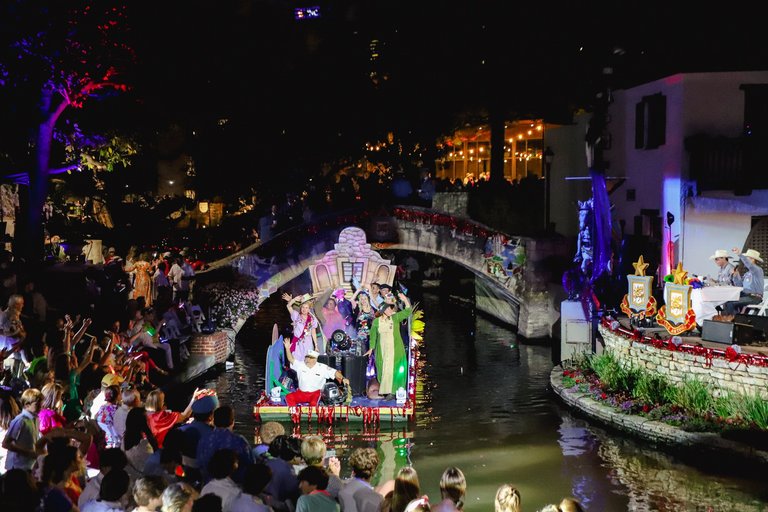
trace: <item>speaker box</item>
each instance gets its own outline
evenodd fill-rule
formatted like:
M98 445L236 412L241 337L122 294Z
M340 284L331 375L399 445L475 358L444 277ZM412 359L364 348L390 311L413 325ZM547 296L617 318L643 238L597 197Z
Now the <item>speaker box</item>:
M368 363L368 356L359 356L351 354L343 355L343 367L342 374L349 380L352 394L354 396L364 395L366 391L366 374Z
M768 334L768 316L754 315L736 314L734 321L737 323L750 325L757 331L761 331L755 334L759 336L761 335L764 340Z
M751 325L733 322L722 322L710 320L704 320L702 326L701 340L726 344L747 344L755 341L755 330Z

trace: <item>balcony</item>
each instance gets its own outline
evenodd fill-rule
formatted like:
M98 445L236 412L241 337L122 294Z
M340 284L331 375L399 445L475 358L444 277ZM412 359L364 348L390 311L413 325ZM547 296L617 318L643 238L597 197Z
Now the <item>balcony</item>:
M705 135L697 135L686 138L685 148L689 155L689 178L696 181L698 191L719 190L731 190L738 194L748 194L754 189L768 189L768 141L755 138L730 138Z

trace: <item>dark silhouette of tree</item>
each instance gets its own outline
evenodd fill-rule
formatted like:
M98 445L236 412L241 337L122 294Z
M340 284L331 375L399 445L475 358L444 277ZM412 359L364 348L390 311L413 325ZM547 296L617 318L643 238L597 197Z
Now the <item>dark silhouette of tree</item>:
M48 191L52 154L55 149L64 151L60 158L66 162L68 152L72 161L82 154L76 145L89 146L88 138L79 132L76 113L93 100L100 99L126 91L128 87L121 74L134 60L134 54L127 41L126 7L113 2L26 2L22 0L3 2L2 22L3 46L6 56L0 63L0 85L20 90L14 98L20 102L12 107L29 121L30 150L26 148L32 161L18 160L29 165L29 197L27 217L25 254L31 261L38 259L42 253L43 233L42 210ZM109 143L114 138L106 137L89 145L99 153L110 154Z

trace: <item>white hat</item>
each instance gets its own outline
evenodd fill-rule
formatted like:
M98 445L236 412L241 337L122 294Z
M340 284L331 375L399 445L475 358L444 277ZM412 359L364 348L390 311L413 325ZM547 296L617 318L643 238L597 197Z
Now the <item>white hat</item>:
M732 256L726 250L722 249L717 249L714 254L709 257L709 259L713 260L717 258L729 258Z
M316 350L311 350L306 353L306 357L317 358L318 358L319 354Z
M743 255L747 257L752 258L762 263L763 261L761 257L759 252L753 249L748 249Z

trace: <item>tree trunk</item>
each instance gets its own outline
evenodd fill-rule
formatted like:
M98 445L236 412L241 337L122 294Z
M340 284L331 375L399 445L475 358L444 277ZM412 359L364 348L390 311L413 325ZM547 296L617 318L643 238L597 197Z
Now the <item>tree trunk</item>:
M40 261L43 257L44 253L43 207L48 193L48 180L51 148L55 123L58 115L52 115L50 111L51 101L53 92L48 89L43 89L41 100L41 116L43 120L38 127L35 168L29 174L29 200L28 204L26 242L24 252L28 262L32 263Z

